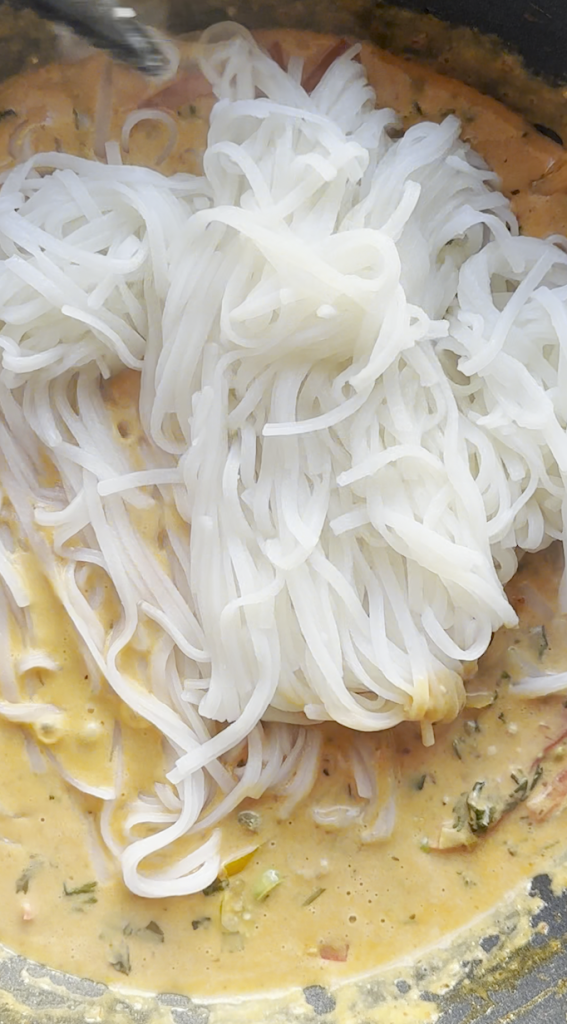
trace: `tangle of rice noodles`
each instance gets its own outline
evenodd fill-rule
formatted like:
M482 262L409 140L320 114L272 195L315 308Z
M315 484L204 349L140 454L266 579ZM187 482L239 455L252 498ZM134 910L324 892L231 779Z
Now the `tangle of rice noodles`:
M517 623L503 587L516 571L518 550L535 551L565 536L567 453L567 256L560 240L523 237L495 177L460 138L458 120L418 124L393 140L394 111L377 109L355 46L336 58L308 95L297 59L285 71L239 27L225 26L204 33L201 68L216 95L202 177L92 162L58 153L35 155L6 174L0 193L0 461L2 489L79 635L89 660L124 702L163 733L169 781L134 802L120 840L111 828L116 786L102 791L101 833L133 893L158 897L201 891L220 870L218 823L245 798L277 791L288 814L312 787L320 757L320 734L311 724L328 720L374 735L405 720L420 721L426 743L433 740L433 722L453 719L464 703L463 667L484 653L494 630ZM140 416L147 441L133 458L116 441L100 382L126 367L141 372ZM87 594L90 567L106 572L123 609L109 636ZM159 559L132 514L157 503L171 510ZM3 539L0 548L2 606L22 615L26 597ZM153 640L139 684L119 670L120 655L150 624ZM194 848L157 873L144 868L144 860L193 832ZM360 794L377 803L371 765L376 736L354 766ZM27 700L18 715L13 680L5 690L0 714L27 722L35 715ZM390 834L394 812L387 784L387 805L368 836ZM46 452L60 476L56 487L42 473ZM544 693L544 677L526 682L524 692ZM567 676L550 676L548 689L567 688Z

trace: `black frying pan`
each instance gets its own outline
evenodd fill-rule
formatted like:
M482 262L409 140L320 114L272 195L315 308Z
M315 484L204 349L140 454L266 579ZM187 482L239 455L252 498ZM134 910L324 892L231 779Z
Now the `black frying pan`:
M464 24L483 33L495 34L508 46L522 55L530 69L560 81L567 80L567 7L564 0L433 0L429 3L418 0L408 0L402 6L424 13L428 13L454 24Z

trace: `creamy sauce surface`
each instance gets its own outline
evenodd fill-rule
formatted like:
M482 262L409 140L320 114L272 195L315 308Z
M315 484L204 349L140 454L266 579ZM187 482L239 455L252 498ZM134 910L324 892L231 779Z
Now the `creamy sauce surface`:
M513 696L510 685L528 659L551 671L566 668L565 618L557 613L557 589L561 568L556 549L525 559L509 591L520 616L520 628L498 634L467 685L470 705L454 724L436 727L436 746L424 749L417 726L404 725L376 742L375 766L383 785L374 814L395 796L397 821L391 839L369 842L347 754L349 738L339 727L324 726L322 769L310 798L288 818L283 797L249 801L223 824L223 872L210 894L150 902L126 891L98 836L99 799L76 791L65 782L59 770L96 788L113 786L112 746L115 721L120 721L127 770L106 827L120 835L128 803L165 777L160 735L121 704L82 652L71 625L39 566L20 537L9 505L0 509L0 525L14 537L20 572L33 596L26 635L53 659L51 669L26 665L18 622L10 622L0 678L8 700L11 692L64 709L63 719L48 716L29 728L0 719L0 942L32 958L80 975L151 991L183 992L195 997L255 993L300 984L326 984L353 977L432 945L491 909L504 895L543 869L561 849L564 829L562 775L567 715L563 695L533 701ZM463 120L463 134L497 171L526 234L567 233L566 160L562 149L496 102L459 83L363 44L362 57L380 104L395 107L407 125L420 118L439 119L451 111ZM2 84L0 127L0 166L32 149L62 149L92 157L97 103L109 87L107 63L97 55L77 65L54 66ZM155 96L136 73L115 67L110 135L118 140L125 114L143 102L174 112L179 128L177 144L160 165L163 171L198 170L212 101L196 74L189 43L178 80ZM136 411L137 376L127 371L105 385L102 394L119 442L132 454L145 442ZM277 40L284 53L305 55L308 73L335 42L329 37L282 31L258 34L268 47ZM127 161L154 164L165 146L163 125L147 122L133 129ZM159 561L162 526L175 510L158 504L140 515ZM93 566L87 584L100 590L100 606L109 630L118 612L117 598ZM262 899L257 895L266 871L278 871L280 882ZM132 648L121 666L135 674L136 650ZM7 641L15 654L11 672Z

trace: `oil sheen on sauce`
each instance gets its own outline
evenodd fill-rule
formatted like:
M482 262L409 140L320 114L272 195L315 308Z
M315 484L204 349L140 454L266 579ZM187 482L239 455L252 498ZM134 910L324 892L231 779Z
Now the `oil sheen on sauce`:
M77 792L65 783L59 769L98 788L112 785L111 749L115 721L121 722L126 770L109 826L118 835L127 803L163 776L161 739L154 729L123 706L84 657L70 623L36 561L22 543L9 505L0 510L0 525L13 533L21 569L31 593L30 630L36 647L50 654L52 668L39 668L24 659L15 622L4 637L3 688L64 709L64 719L46 717L31 728L0 720L0 942L40 962L104 982L200 996L235 995L344 980L429 947L491 909L504 895L543 869L560 847L563 829L561 778L567 718L563 695L533 701L512 696L510 685L526 658L552 670L566 667L565 619L557 613L557 589L562 566L556 549L525 559L508 590L521 618L519 629L499 633L468 683L469 705L457 722L436 728L436 746L424 749L416 726L404 725L382 739L376 767L388 782L383 799L396 795L396 825L391 839L367 844L356 821L357 802L342 729L324 725L322 768L310 799L289 818L277 797L246 802L223 826L223 875L212 893L152 902L131 895L105 853L96 828L100 799ZM454 112L463 120L463 134L499 173L525 233L567 232L567 201L561 185L567 166L562 149L536 132L521 117L462 84L364 45L362 55L380 104L395 107L406 123ZM5 83L0 89L0 110L14 112L0 119L0 164L8 165L17 147L56 148L91 156L97 99L105 71L104 59L95 56L77 65L54 66ZM195 76L189 43L178 80L153 99L141 77L122 68L114 68L114 106L109 133L118 139L124 114L144 101L176 113L180 132L174 150L160 165L165 172L198 169L211 101ZM134 454L144 440L136 411L137 376L125 372L104 386L103 397L116 428L116 439ZM263 33L262 41L305 56L308 69L315 67L333 43L332 38L293 32ZM132 131L129 161L154 164L163 149L162 127L152 121ZM173 509L157 506L144 512L144 527L159 557L160 530ZM115 597L93 567L89 584L100 589L101 608L109 627L118 611ZM263 901L252 894L267 870L278 871L281 881ZM45 752L44 770L37 772L37 745Z

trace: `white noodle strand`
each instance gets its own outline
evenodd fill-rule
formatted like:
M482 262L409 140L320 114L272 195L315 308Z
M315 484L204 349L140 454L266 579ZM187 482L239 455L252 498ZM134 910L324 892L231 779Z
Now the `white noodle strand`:
M497 628L517 622L503 588L517 567L517 550L539 550L558 538L567 543L567 256L557 241L524 238L494 176L460 138L457 119L415 125L394 141L387 130L394 112L378 111L355 47L335 61L309 96L302 87L300 61L284 71L237 25L207 29L200 48L202 70L216 96L201 178L122 164L117 144L109 141L111 65L101 78L97 116L97 163L59 153L35 155L3 175L0 197L0 480L18 525L0 536L1 626L26 632L28 594L19 570L18 539L24 537L75 629L95 678L104 677L122 702L163 734L165 776L118 814L126 756L116 741L115 785L96 786L73 776L50 749L45 754L71 786L101 800L100 835L133 892L145 898L193 893L213 881L221 865L218 823L244 799L275 790L283 818L313 789L321 763L321 721L332 720L371 734L408 719L420 721L425 742L433 742L433 723L454 718L464 702L463 663L480 657ZM388 837L395 820L394 782L382 797L370 742L353 761L355 784L377 820L365 825L364 842ZM122 442L105 395L123 370L140 375L140 443ZM0 714L26 726L66 710L22 699L13 672L5 677ZM125 153L133 126L147 118L165 123L170 138L158 161L171 153L178 134L169 113L145 109L128 115L121 136ZM564 674L525 678L516 689L533 696L567 688ZM57 664L30 643L23 647L21 672L57 671ZM109 635L102 617L102 578L120 607ZM168 849L169 869L150 872L145 859ZM46 764L29 735L25 738L34 771ZM181 854L175 844L189 833L196 841ZM137 664L139 679L125 673L125 663Z

